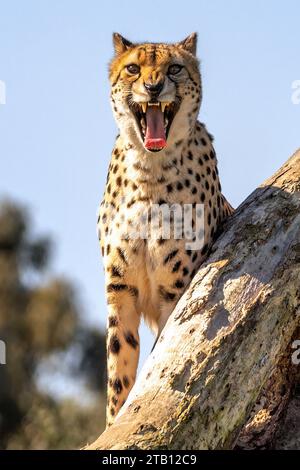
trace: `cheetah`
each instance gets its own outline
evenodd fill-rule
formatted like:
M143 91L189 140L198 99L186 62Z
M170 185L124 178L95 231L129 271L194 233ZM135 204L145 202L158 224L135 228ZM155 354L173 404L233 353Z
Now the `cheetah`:
M110 65L111 99L112 108L119 130L109 168L104 196L99 210L98 231L105 272L106 293L108 309L107 332L107 364L108 380L107 403L107 427L112 424L135 382L139 356L139 325L142 316L158 338L176 304L190 283L207 254L224 220L232 213L233 209L222 194L212 136L197 119L202 99L201 77L196 52L197 34L193 33L184 40L175 44L155 43L133 43L114 32L113 39L115 53ZM190 207L192 234L187 235L178 219L178 212L170 210L169 217L159 209L173 207L177 208ZM150 237L143 236L154 216L156 223ZM199 234L195 225L196 209L201 220ZM169 222L171 236L164 236L164 225ZM175 237L172 230L179 225L182 237Z

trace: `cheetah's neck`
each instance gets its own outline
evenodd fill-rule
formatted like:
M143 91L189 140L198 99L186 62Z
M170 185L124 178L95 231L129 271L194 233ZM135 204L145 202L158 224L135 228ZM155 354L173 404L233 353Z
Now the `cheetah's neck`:
M118 137L113 155L113 161L116 152L121 165L126 172L127 177L130 181L140 185L146 184L155 185L155 183L170 182L178 177L181 167L186 166L186 160L193 158L197 158L198 155L203 155L204 147L209 156L213 151L212 138L208 133L204 125L197 122L187 138L179 141L159 152L153 153L146 151L140 142L133 142L126 137L122 135ZM217 161L214 157L213 166L217 165Z

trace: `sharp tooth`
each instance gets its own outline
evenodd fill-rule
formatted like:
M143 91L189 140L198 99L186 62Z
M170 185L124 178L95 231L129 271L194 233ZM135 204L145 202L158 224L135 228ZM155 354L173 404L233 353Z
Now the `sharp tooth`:
M168 126L168 122L169 122L167 118L166 118L164 122L164 127L166 128Z
M147 102L142 102L141 105L142 109L144 113L145 114L147 110Z
M142 117L141 122L142 129L145 129L146 127L145 119L143 118Z
M161 102L161 106L162 112L164 112L166 107L168 103L166 102Z

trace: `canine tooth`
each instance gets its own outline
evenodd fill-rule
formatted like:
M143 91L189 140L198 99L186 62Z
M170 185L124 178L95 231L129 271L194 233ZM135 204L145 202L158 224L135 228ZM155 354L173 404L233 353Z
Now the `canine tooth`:
M166 128L168 126L168 122L169 122L167 118L166 118L164 122L164 127Z
M146 113L147 109L147 103L146 102L142 102L141 105L143 112Z
M167 102L161 102L161 106L162 112L164 112L167 105Z
M142 117L141 122L142 129L145 129L146 127L145 119L143 118Z

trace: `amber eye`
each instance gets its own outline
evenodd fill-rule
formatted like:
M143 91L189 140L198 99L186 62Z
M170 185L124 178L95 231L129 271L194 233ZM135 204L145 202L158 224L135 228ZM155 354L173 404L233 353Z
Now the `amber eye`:
M168 74L173 75L175 75L178 74L182 69L184 67L178 64L174 64L170 66L168 70Z
M140 71L140 67L136 64L129 64L126 68L127 70L130 74L135 75L139 73Z

